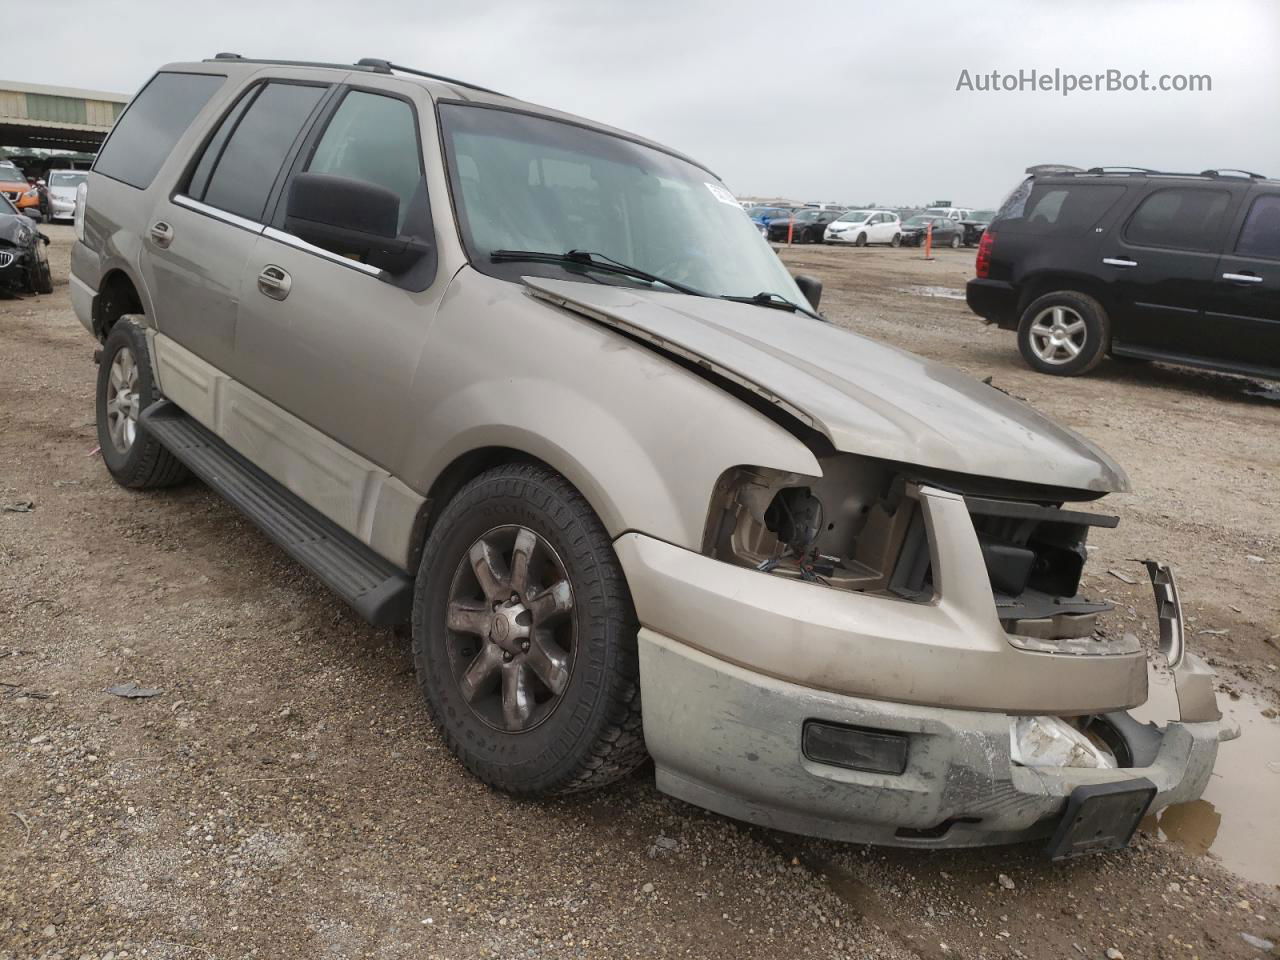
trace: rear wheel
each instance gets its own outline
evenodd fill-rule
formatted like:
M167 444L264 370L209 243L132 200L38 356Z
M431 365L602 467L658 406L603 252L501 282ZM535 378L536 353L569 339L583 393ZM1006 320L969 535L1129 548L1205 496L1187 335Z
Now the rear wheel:
M139 416L147 407L161 399L151 367L144 329L137 318L126 315L113 326L103 346L97 381L97 426L99 445L104 462L113 478L123 486L135 489L148 489L170 486L185 480L189 475L184 465L139 426Z
M1029 365L1040 372L1063 376L1083 375L1095 368L1106 353L1110 339L1109 319L1103 306L1093 297L1074 291L1059 291L1036 298L1024 311L1018 329L1019 350Z
M415 589L413 643L418 680L433 719L450 749L472 773L490 785L519 794L546 796L601 786L629 773L644 760L636 637L638 626L619 563L604 527L581 495L565 479L542 465L525 464L500 465L472 481L445 507L426 546Z
M953 249L959 249L962 244L962 238L960 233L954 233L950 244Z

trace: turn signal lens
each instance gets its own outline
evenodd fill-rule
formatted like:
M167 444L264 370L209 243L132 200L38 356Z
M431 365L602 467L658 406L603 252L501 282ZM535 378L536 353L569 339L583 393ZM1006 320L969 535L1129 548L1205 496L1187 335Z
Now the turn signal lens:
M901 776L907 764L908 736L888 731L846 726L810 720L803 725L802 748L804 756L811 761L863 771Z

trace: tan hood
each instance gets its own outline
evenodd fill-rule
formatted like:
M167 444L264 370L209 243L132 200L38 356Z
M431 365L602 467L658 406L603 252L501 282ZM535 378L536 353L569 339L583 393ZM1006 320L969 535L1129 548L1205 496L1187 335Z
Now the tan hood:
M746 386L827 436L838 450L948 471L1095 492L1127 491L1129 483L1121 467L1086 439L1052 422L1025 403L953 369L803 315L748 304L610 285L528 277L523 280L532 294L689 357Z

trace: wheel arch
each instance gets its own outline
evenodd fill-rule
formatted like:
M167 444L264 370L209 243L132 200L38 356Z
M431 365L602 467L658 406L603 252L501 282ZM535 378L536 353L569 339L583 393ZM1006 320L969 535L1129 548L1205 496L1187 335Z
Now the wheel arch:
M117 321L126 314L147 314L141 295L139 287L124 269L115 266L103 276L93 303L93 332L99 339L104 341Z
M1098 301L1110 315L1112 311L1110 292L1105 282L1087 274L1056 270L1047 270L1030 275L1022 281L1017 307L1017 315L1019 320L1030 304L1040 297L1053 292L1068 291L1085 294Z

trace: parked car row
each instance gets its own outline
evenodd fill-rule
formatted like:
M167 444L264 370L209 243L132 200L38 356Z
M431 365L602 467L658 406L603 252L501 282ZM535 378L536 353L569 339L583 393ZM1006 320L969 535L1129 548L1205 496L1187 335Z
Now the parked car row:
M983 234L976 259L976 276L967 285L966 302L984 320L1017 333L1018 348L1028 364L1040 372L1068 377L1093 370L1105 356L1159 361L1280 379L1280 181L1242 171L1207 171L1197 174L1172 174L1132 168L1056 169L1032 173L1011 194Z

